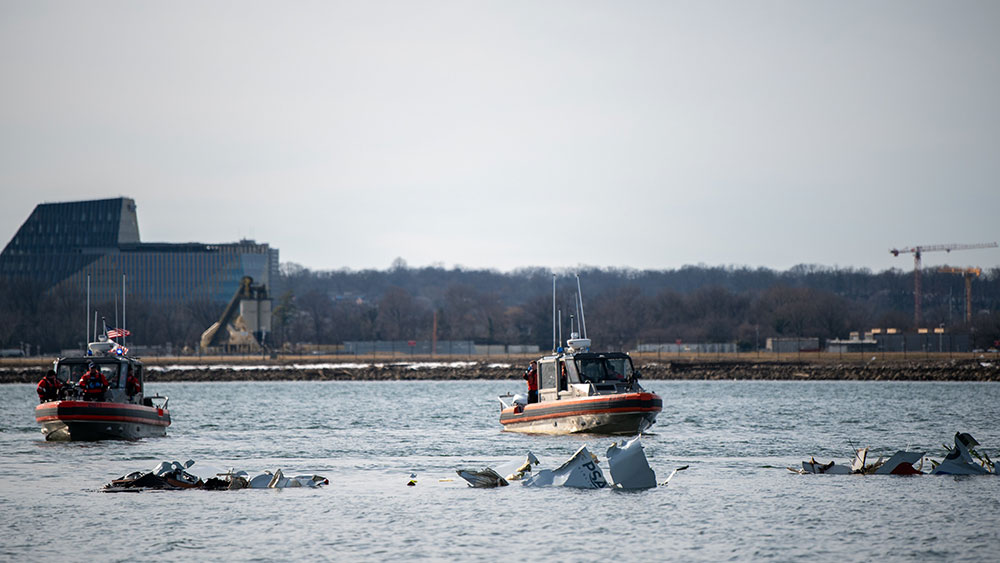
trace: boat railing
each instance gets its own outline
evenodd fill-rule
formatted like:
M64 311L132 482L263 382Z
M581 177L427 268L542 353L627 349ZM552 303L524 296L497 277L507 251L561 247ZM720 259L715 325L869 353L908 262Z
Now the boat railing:
M144 405L161 409L167 409L169 401L169 397L163 396L157 394L153 396L144 397L142 401Z

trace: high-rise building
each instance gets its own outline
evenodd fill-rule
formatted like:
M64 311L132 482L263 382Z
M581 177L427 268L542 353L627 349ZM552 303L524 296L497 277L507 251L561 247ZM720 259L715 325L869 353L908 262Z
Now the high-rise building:
M278 269L278 250L251 240L220 244L186 243L140 243L135 200L123 197L111 199L39 204L0 254L0 278L30 281L48 289L63 286L85 289L89 275L91 298L96 302L111 300L122 292L124 282L127 298L163 304L197 301L228 302L240 286L240 280L245 276L253 277L255 284L263 284L272 295L277 295Z

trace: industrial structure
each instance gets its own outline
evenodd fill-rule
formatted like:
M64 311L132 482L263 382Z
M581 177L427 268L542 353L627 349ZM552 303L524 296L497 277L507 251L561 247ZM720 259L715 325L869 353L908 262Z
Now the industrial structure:
M945 244L925 245L912 247L896 248L890 249L890 253L897 257L902 253L912 253L914 257L914 327L920 327L922 322L922 305L921 260L923 252L942 251L950 252L954 250L962 250L992 248L999 247L995 241L990 243L962 244Z
M246 276L241 279L239 288L217 322L213 323L201 336L200 344L202 350L218 348L228 352L252 352L269 348L268 336L271 327L272 311L272 303L265 286L253 283L253 278Z
M268 287L273 295L278 277L278 250L250 240L224 244L187 243L144 243L140 241L135 201L130 198L121 197L111 199L39 204L0 254L0 279L25 281L36 284L44 290L66 287L84 291L89 286L93 302L111 301L122 292L123 280L128 299L168 305L196 301L223 303L229 301L246 275Z

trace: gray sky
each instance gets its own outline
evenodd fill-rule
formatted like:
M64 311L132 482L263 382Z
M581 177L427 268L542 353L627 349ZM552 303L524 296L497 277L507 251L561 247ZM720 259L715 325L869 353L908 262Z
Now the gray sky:
M687 264L767 266L781 270L799 264L912 269L912 258L890 256L891 246L1000 241L1000 2L526 1L200 2L0 1L0 245L6 244L37 203L123 196L137 199L141 239L152 242L225 242L247 237L271 243L286 260L314 269L387 267L399 256L412 266L435 265L491 268L601 266L672 269ZM1000 249L925 254L925 264L1000 265Z

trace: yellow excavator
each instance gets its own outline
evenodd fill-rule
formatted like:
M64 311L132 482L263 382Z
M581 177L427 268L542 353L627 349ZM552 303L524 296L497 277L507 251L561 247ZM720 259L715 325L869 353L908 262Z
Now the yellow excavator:
M228 352L239 351L252 352L268 349L266 339L271 327L271 301L266 286L259 284L255 285L251 277L244 275L236 292L219 319L203 332L200 343L202 350L213 348L220 348Z

